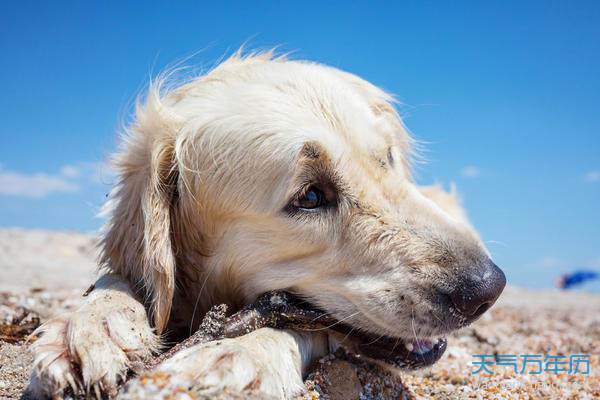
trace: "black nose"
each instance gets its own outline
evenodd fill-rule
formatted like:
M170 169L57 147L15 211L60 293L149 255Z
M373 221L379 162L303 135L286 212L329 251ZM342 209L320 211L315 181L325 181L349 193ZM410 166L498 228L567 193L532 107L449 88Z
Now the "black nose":
M452 302L458 311L469 318L475 318L481 315L491 307L500 295L504 288L506 283L506 279L504 273L490 260L474 268L470 268L460 280L460 282L457 286L449 295Z

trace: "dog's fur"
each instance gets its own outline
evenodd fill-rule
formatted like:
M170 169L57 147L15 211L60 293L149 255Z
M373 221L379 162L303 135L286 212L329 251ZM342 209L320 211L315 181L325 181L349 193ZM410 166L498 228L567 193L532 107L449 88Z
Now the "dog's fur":
M151 86L146 100L137 107L136 119L126 137L116 163L121 178L108 203L110 218L102 239L102 264L107 273L77 311L45 323L39 340L34 343L35 367L31 387L39 396L60 394L68 387L89 392L114 394L118 383L134 361L142 359L159 349L158 335L180 338L195 330L204 314L211 306L224 302L235 308L247 304L266 291L281 289L293 291L350 325L373 334L404 337L440 335L457 327L455 310L438 302L432 293L452 288L462 267L488 258L487 252L454 197L437 187L418 188L410 177L411 141L388 94L354 75L314 63L287 60L265 53L246 56L236 54L208 73L176 88L166 89L160 80ZM302 372L312 359L326 353L332 338L319 332L309 334L285 330L262 329L246 336L188 349L161 368L192 376L200 392L213 393L224 388L241 391L250 389L287 399L302 391ZM292 207L312 183L318 185L329 199L328 206L313 212Z

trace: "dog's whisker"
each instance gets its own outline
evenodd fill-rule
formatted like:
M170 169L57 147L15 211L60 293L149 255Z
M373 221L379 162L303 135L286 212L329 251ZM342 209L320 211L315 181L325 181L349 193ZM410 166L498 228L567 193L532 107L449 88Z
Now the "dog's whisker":
M359 314L359 311L355 312L342 319L340 319L329 325L324 327L311 329L306 329L306 331L321 331L329 329L343 322L344 321L349 319Z
M395 342L390 352L390 354L393 354L397 346L400 341L400 337L396 338Z
M496 244L502 246L506 248L509 248L509 245L503 242L494 240L489 240L484 242L487 244Z
M353 325L350 330L344 337L341 342L342 343L344 343L350 336L355 330L355 328Z
M190 321L189 330L189 335L191 336L192 334L195 317L197 308L201 295L201 291L199 291L195 302L192 314Z
M418 345L418 339L415 328L414 321L415 320L414 313L414 307L411 307L411 325L415 340L415 341ZM425 364L425 360L422 354L419 353L422 360Z
M321 318L335 314L332 312L323 312L323 313L317 316L310 321L313 322L314 322L320 319Z
M199 290L198 293L194 306L190 322L189 333L190 337L191 336L193 332L192 332L194 324L195 318L196 313L200 298L203 292L209 277L212 273L212 271L214 268L214 264L210 267L209 273L207 273Z
M370 342L366 343L366 345L371 345L375 343L385 336L385 334L382 334L375 339Z

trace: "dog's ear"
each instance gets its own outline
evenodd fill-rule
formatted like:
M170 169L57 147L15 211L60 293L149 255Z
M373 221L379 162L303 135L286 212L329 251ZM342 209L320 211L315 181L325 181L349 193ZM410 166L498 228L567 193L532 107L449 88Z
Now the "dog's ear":
M168 321L174 295L176 267L173 228L173 220L174 210L177 206L179 174L176 161L174 133L177 129L157 96L149 99L144 107L138 107L136 124L131 128L116 162L119 181L105 207L109 219L101 243L101 264L110 271L115 272L128 279L133 288L143 295L150 306L150 313L156 329L159 333L163 331Z
M450 216L466 225L470 225L470 223L465 210L461 203L460 196L454 184L450 185L450 191L446 191L439 185L435 184L430 186L422 186L418 187L419 191L426 197L434 203Z
M176 266L172 230L172 220L173 210L176 206L177 196L178 171L175 167L173 145L166 143L160 143L155 145L151 159L149 183L142 195L141 204L143 212L143 230L144 240L143 249L144 281L147 286L152 287L153 319L157 329L161 332L168 320L173 299L175 284L175 270Z

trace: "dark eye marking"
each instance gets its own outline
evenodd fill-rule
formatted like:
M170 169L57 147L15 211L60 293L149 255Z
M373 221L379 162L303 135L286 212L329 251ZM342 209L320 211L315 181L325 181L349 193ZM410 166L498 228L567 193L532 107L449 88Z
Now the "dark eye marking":
M298 162L300 169L295 180L295 187L288 197L287 203L282 210L289 216L298 216L309 214L319 214L333 209L337 207L342 187L340 178L337 174L332 161L327 153L318 142L306 142L302 148Z
M302 154L306 157L310 159L317 159L320 157L321 153L320 149L316 146L315 145L310 143L306 143L302 151Z
M389 147L387 153L387 160L389 165L390 165L393 169L395 160L394 160L392 151L392 147Z

